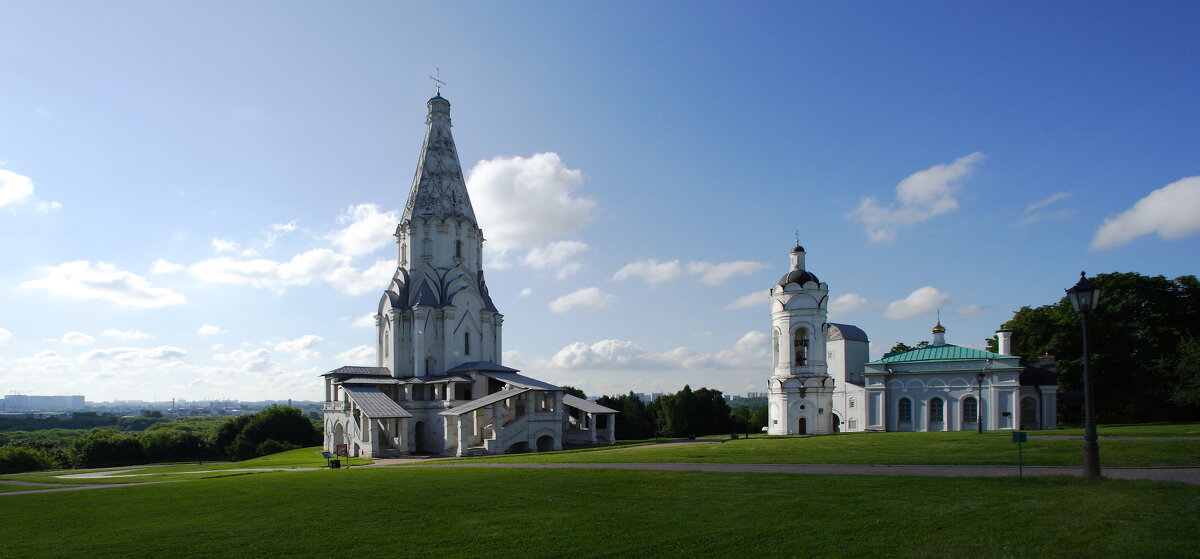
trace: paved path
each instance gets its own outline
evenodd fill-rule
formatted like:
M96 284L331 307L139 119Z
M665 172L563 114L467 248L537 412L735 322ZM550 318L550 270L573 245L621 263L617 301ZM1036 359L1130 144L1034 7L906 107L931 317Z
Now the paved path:
M415 467L525 468L532 469L600 469L725 472L738 473L828 474L841 475L888 475L966 477L1016 477L1019 469L1015 466L950 466L928 465L835 465L805 464L719 464L697 463L567 463L495 464L443 463L420 465ZM1102 469L1103 477L1114 479L1172 481L1200 485L1200 467L1114 468ZM1083 476L1081 467L1065 467L1026 466L1023 475L1034 476L1064 475Z

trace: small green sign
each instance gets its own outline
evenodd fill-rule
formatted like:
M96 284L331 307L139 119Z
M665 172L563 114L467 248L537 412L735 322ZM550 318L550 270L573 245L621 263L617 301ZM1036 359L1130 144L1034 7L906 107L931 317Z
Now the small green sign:
M1024 432L1017 431L1012 433L1012 441L1016 443L1022 443L1027 442L1027 434L1028 433Z

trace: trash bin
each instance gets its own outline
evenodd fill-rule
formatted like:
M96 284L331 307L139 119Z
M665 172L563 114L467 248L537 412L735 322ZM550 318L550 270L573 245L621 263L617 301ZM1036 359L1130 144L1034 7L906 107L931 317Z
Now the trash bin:
M331 469L337 469L341 467L341 461L338 459L333 459L335 460L330 460L329 464Z

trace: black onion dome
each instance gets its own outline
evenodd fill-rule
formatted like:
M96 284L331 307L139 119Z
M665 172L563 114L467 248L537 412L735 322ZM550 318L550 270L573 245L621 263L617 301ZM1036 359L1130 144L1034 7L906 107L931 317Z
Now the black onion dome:
M779 282L779 286L785 286L791 283L795 283L802 285L809 281L819 284L820 280L813 274L805 270L794 270L781 278Z
M792 252L794 253L799 252L805 252L805 249L801 246L797 244L793 250Z

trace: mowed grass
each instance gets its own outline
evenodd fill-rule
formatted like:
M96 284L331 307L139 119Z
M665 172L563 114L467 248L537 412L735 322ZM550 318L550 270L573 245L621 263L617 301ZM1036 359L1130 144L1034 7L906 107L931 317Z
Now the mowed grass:
M0 513L5 539L0 555L7 557L499 557L794 557L798 556L1015 557L1193 557L1200 543L1200 487L1172 483L1105 481L1090 484L1074 478L941 478L577 470L513 470L411 467L283 472L199 481L41 494L8 494Z
M814 437L764 437L663 447L636 447L577 453L539 453L471 458L458 460L507 463L646 463L655 462L688 463L849 464L922 465L1017 465L1018 449L1009 432L970 433L948 432L944 433L861 433ZM1105 467L1200 466L1200 440L1105 440L1100 443L1101 464ZM1082 441L1046 439L1031 436L1022 449L1025 465L1073 466L1082 464Z
M1149 424L1107 425L1098 425L1097 432L1102 437L1117 437L1126 436L1149 437L1200 437L1200 423L1153 423ZM1083 427L1065 427L1052 431L1029 431L1031 436L1042 435L1062 435L1083 436Z
M44 471L0 476L0 480L16 480L40 483L63 484L120 484L186 480L243 475L249 473L231 470L253 468L317 468L326 466L327 462L321 455L321 447L308 447L237 462L178 463L162 465L145 465L94 469ZM106 471L113 472L113 477L79 478L63 478L58 476ZM351 457L349 466L370 464L371 460ZM9 486L0 483L0 491ZM342 464L346 465L346 459L342 458Z

